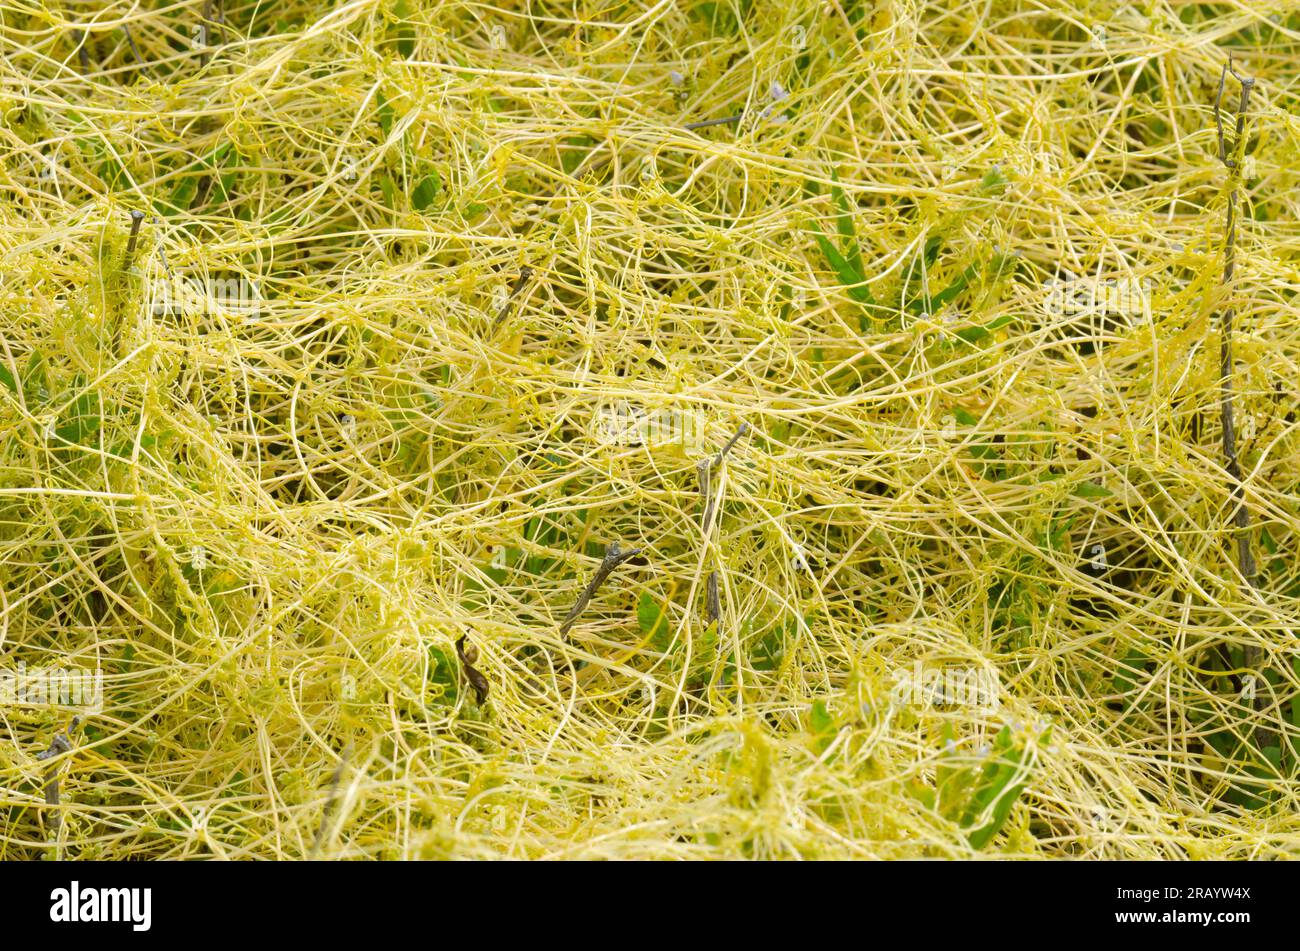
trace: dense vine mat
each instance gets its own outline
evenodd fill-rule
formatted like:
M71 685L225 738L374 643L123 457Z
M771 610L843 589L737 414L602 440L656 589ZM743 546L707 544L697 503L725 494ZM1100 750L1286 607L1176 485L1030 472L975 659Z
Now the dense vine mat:
M1300 848L1296 634L1300 587L1297 487L1300 17L1285 3L991 1L527 3L8 0L0 8L0 691L0 858L593 857L1272 857ZM1220 328L1235 307L1232 385L1239 484L1222 448ZM1235 276L1224 282L1229 195L1239 196ZM1237 136L1242 78L1254 82Z

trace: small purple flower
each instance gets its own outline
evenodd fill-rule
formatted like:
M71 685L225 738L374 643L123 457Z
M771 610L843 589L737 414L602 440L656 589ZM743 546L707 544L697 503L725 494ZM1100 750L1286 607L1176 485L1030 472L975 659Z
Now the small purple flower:
M764 120L771 118L773 122L778 123L784 122L789 118L785 112L776 113L777 104L788 98L789 93L779 82L773 81L769 87L769 98L773 101L759 113L759 118Z

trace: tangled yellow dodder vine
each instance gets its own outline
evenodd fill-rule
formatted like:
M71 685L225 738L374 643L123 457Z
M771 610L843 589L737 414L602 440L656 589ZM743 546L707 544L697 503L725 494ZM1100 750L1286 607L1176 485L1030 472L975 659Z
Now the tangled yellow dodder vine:
M0 857L144 858L1275 857L1300 849L1297 797L1297 392L1298 15L1285 3L766 2L487 5L419 0L67 2L0 7ZM1227 201L1213 108L1227 57L1254 82L1235 175L1235 275L1223 282ZM1222 455L1218 314L1232 310L1237 480ZM1238 500L1247 511L1254 578L1236 569ZM71 703L56 688L80 672L99 688Z

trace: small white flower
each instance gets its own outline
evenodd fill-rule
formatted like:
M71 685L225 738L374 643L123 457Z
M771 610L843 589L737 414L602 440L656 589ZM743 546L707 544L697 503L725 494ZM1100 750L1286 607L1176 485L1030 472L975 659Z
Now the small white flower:
M769 91L769 95L771 99L777 102L784 101L789 95L787 91L779 82L774 81L770 84Z
M1257 430L1257 424L1253 415L1245 415L1241 427L1241 435L1243 439L1249 442L1254 440Z
M671 84L676 87L684 86L685 80L683 74L676 70L672 70L669 74L669 79Z

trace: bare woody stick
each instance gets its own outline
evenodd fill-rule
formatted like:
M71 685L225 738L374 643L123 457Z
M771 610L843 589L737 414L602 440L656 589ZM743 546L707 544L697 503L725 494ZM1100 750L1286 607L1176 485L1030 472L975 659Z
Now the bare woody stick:
M616 540L610 543L602 560L591 580L580 595L577 601L560 626L560 634L567 634L573 623L586 607L599 588L613 571L626 561L637 555L644 549L640 548L621 550Z
M466 644L467 635L462 635L456 642L456 649L465 677L475 692L477 704L481 706L484 702L489 692L490 684L485 675L472 665L478 660L478 649L472 644Z
M129 25L123 24L123 29L129 48L140 67L143 68L145 64L134 41Z
M86 35L84 30L75 30L73 34L77 47L76 51L79 63L83 73L88 73L91 68L90 60L86 46Z
M728 453L743 436L747 433L749 428L748 423L742 423L737 431L714 457L698 464L697 468L701 481L701 491L705 498L705 508L702 518L702 528L707 532L711 526L715 500L711 491L711 471L719 467Z
M58 773L58 764L48 767L45 776L44 796L46 805L54 808L50 822L52 831L57 832L61 824L61 815L57 808L60 804L60 793ZM38 761L43 761L73 750L72 742L68 735L69 730L76 729L80 722L80 717L74 717L67 731L56 734L49 748L35 755Z
M224 33L221 29L225 22L224 12L220 4L216 3L212 0L207 0L201 12L199 27L201 31L202 49L199 58L201 67L208 63L208 55L207 50L209 46L224 44ZM212 30L209 26L217 28Z
M494 331L509 314L514 305L516 299L532 274L532 267L524 265L512 287L505 302L493 321L492 330Z
M721 614L721 603L718 584L717 570L710 570L706 580L706 623L712 623L720 620Z
M352 752L352 745L348 744L341 757L338 765L332 775L328 797L323 811L321 821L310 854L311 859L316 858L324 841L333 813L336 799L340 784Z
M697 464L697 473L700 480L701 494L704 500L704 507L701 518L701 530L707 537L712 527L716 498L712 491L712 471L721 465L726 455L749 430L748 423L742 423L736 432L716 455ZM710 571L706 579L706 623L713 623L721 618L721 607L716 568Z
M743 117L743 113L739 113L731 116L697 121L685 124L684 128L688 130L695 130L707 128L739 122Z
M141 226L145 216L144 213L138 210L133 210L130 214L131 220L131 224L125 256L125 261L129 263L134 254L136 247Z
M1229 171L1225 236L1225 252L1223 286L1229 295L1220 320L1220 382L1222 442L1226 467L1231 483L1231 498L1234 506L1233 521L1236 531L1238 568L1250 588L1257 588L1257 566L1250 544L1250 514L1245 504L1245 492L1237 446L1234 413L1233 372L1233 330L1235 309L1230 296L1235 275L1235 249L1238 191L1241 180L1240 162L1244 156L1245 126L1254 79L1238 75L1229 60L1222 70L1214 108L1219 159ZM1230 148L1225 134L1221 108L1228 73L1240 82L1241 88L1233 140ZM1262 677L1263 651L1258 644L1248 643L1245 649L1245 664L1258 677ZM1273 743L1272 732L1260 725L1255 730L1256 743L1262 747ZM1254 700L1255 711L1262 713L1268 706L1266 690L1258 688Z

